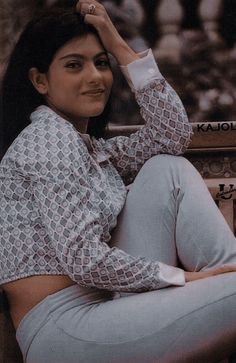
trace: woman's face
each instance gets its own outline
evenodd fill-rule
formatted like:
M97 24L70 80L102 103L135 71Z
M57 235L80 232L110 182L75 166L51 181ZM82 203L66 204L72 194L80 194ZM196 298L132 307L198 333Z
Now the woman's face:
M85 36L72 39L57 51L53 60L45 77L45 95L48 105L57 113L63 117L77 124L79 131L85 132L83 124L88 117L97 116L102 113L109 97L113 81L113 77L107 55L104 49L96 36L91 33Z

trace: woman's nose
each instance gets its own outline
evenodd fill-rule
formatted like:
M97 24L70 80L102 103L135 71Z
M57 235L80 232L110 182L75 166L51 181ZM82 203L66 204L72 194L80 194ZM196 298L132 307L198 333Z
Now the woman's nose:
M101 81L102 77L101 72L93 65L89 67L88 66L86 77L87 82L92 83L97 83Z

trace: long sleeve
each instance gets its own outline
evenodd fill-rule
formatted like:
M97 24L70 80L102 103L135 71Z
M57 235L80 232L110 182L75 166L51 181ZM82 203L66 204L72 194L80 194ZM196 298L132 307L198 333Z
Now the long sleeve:
M175 92L162 76L153 57L151 50L149 50L148 54L133 62L126 67L121 68L131 88L135 94L135 97L140 108L140 112L146 124L136 132L127 137L123 136L119 136L106 140L100 139L97 145L110 155L112 162L123 177L130 173L135 176L145 161L151 157L160 153L165 153L177 155L182 154L188 146L192 135L192 129L181 101Z
M74 281L82 285L117 291L142 291L158 289L170 285L181 285L185 284L183 270L157 262L131 256L120 249L109 247L110 230L116 223L116 219L125 197L125 188L118 173L111 176L110 183L105 173L106 169L110 167L110 161L104 168L104 174L88 153L85 145L77 133L72 131L72 126L64 126L62 120L55 124L51 119L46 129L40 128L41 134L45 133L41 138L48 140L48 135L53 135L53 143L45 149L42 141L34 147L31 141L31 150L37 148L39 155L31 163L21 163L22 174L25 169L24 164L30 166L30 171L27 170L27 175L31 175L33 182L33 190L34 210L39 211L41 223L49 239L48 243L54 248L57 257L60 262L64 272ZM112 168L108 170L110 175L116 169Z

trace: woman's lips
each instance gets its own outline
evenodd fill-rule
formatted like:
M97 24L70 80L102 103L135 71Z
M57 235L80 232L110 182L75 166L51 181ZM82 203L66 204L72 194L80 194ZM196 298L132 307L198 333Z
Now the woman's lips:
M83 95L92 96L98 96L103 94L104 93L104 89L91 89L93 90L89 90L82 93Z

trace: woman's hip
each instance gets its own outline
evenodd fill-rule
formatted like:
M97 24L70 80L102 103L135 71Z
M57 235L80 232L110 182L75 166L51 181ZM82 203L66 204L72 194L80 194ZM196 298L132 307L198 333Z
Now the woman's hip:
M114 294L108 291L92 288L82 287L76 284L65 288L48 296L30 310L22 319L16 331L16 337L22 352L24 360L26 360L27 353L35 337L41 334L40 332L45 330L45 326L50 329L51 324L59 319L67 311L73 311L74 307L77 310L78 314L83 315L85 310L92 304L99 303L111 299ZM45 340L45 346L48 344Z
M97 362L112 363L129 363L178 362L182 361L191 362L194 357L201 356L202 361L210 361L209 357L218 357L222 348L221 344L226 343L225 354L232 354L235 346L236 332L236 274L227 274L208 279L196 281L180 288L170 288L113 299L103 298L94 291L80 299L75 287L71 287L47 300L39 304L23 321L17 332L18 339L27 363L93 363ZM168 349L173 342L173 349ZM211 343L207 347L205 341Z

